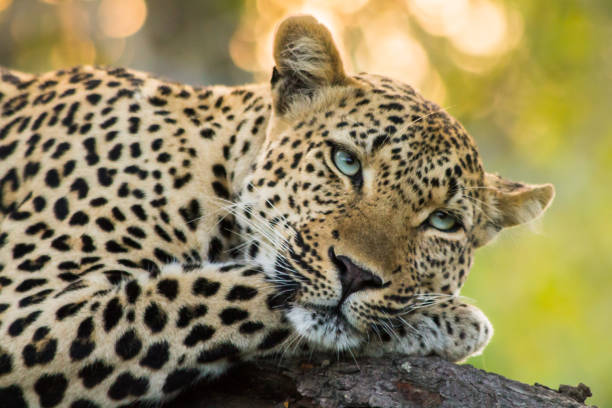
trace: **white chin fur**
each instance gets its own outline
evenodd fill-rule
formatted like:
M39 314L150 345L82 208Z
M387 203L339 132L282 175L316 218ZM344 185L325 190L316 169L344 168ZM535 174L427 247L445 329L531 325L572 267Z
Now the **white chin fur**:
M313 345L327 350L340 351L354 348L360 345L363 339L351 328L343 321L336 317L325 316L317 312L309 310L299 306L294 306L286 315L298 333L304 337Z

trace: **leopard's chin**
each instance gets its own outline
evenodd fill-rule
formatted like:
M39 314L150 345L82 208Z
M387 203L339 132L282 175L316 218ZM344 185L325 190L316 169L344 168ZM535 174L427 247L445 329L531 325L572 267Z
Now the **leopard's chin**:
M342 351L356 348L365 342L365 335L351 325L345 317L340 313L329 310L321 310L298 305L294 305L288 311L286 316L300 335L307 339L308 342L317 349L336 351Z

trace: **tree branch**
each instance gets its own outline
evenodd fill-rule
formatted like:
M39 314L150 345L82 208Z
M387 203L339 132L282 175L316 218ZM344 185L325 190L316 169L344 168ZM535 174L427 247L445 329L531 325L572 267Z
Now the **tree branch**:
M222 407L227 408L250 407L331 408L378 407L382 408L415 407L433 408L442 407L519 407L523 408L570 407L587 407L583 403L592 393L583 383L576 387L563 386L557 391L537 384L533 386L521 383L466 365L457 365L435 357L384 357L331 363L325 360L306 363L291 361L276 362L264 361L237 367L221 379L211 384L198 384L163 408L203 408Z

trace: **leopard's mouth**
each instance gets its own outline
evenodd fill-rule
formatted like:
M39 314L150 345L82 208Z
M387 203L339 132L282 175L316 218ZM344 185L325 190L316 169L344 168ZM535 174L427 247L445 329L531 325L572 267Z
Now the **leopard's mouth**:
M279 255L276 259L271 280L278 290L277 294L272 297L275 307L285 309L287 317L298 333L306 339L316 348L338 351L357 347L366 340L368 334L354 325L346 313L350 311L347 306L347 299L343 298L333 304L317 304L305 301L300 297L301 290L308 282L302 282L303 276L299 273L294 265L284 257Z
M335 306L324 306L312 304L306 304L302 306L311 311L315 313L319 316L327 321L331 321L335 320L339 324L346 325L350 329L358 333L362 332L359 329L352 325L350 321L346 316L342 310L343 302Z
M297 332L309 341L316 348L327 350L341 351L357 347L364 342L367 336L357 328L352 325L339 306L324 306L309 304L293 304L287 313L287 318L291 321Z

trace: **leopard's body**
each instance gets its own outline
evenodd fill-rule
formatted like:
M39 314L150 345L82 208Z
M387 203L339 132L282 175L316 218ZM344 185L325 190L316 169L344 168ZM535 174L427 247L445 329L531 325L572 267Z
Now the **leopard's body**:
M345 76L328 32L309 17L298 17L285 22L277 34L275 71L270 85L200 88L168 82L131 70L84 67L38 75L1 71L0 90L0 400L5 407L98 407L167 399L195 380L218 375L232 362L273 353L297 353L304 348L368 354L384 352L441 356L456 361L483 350L493 331L481 311L456 297L467 276L475 249L505 227L535 218L552 200L552 187L511 183L484 172L475 144L458 122L400 82L372 75ZM351 152L360 162L359 178L341 173L331 157L338 149ZM457 218L459 228L442 232L426 223L432 212L441 209Z

